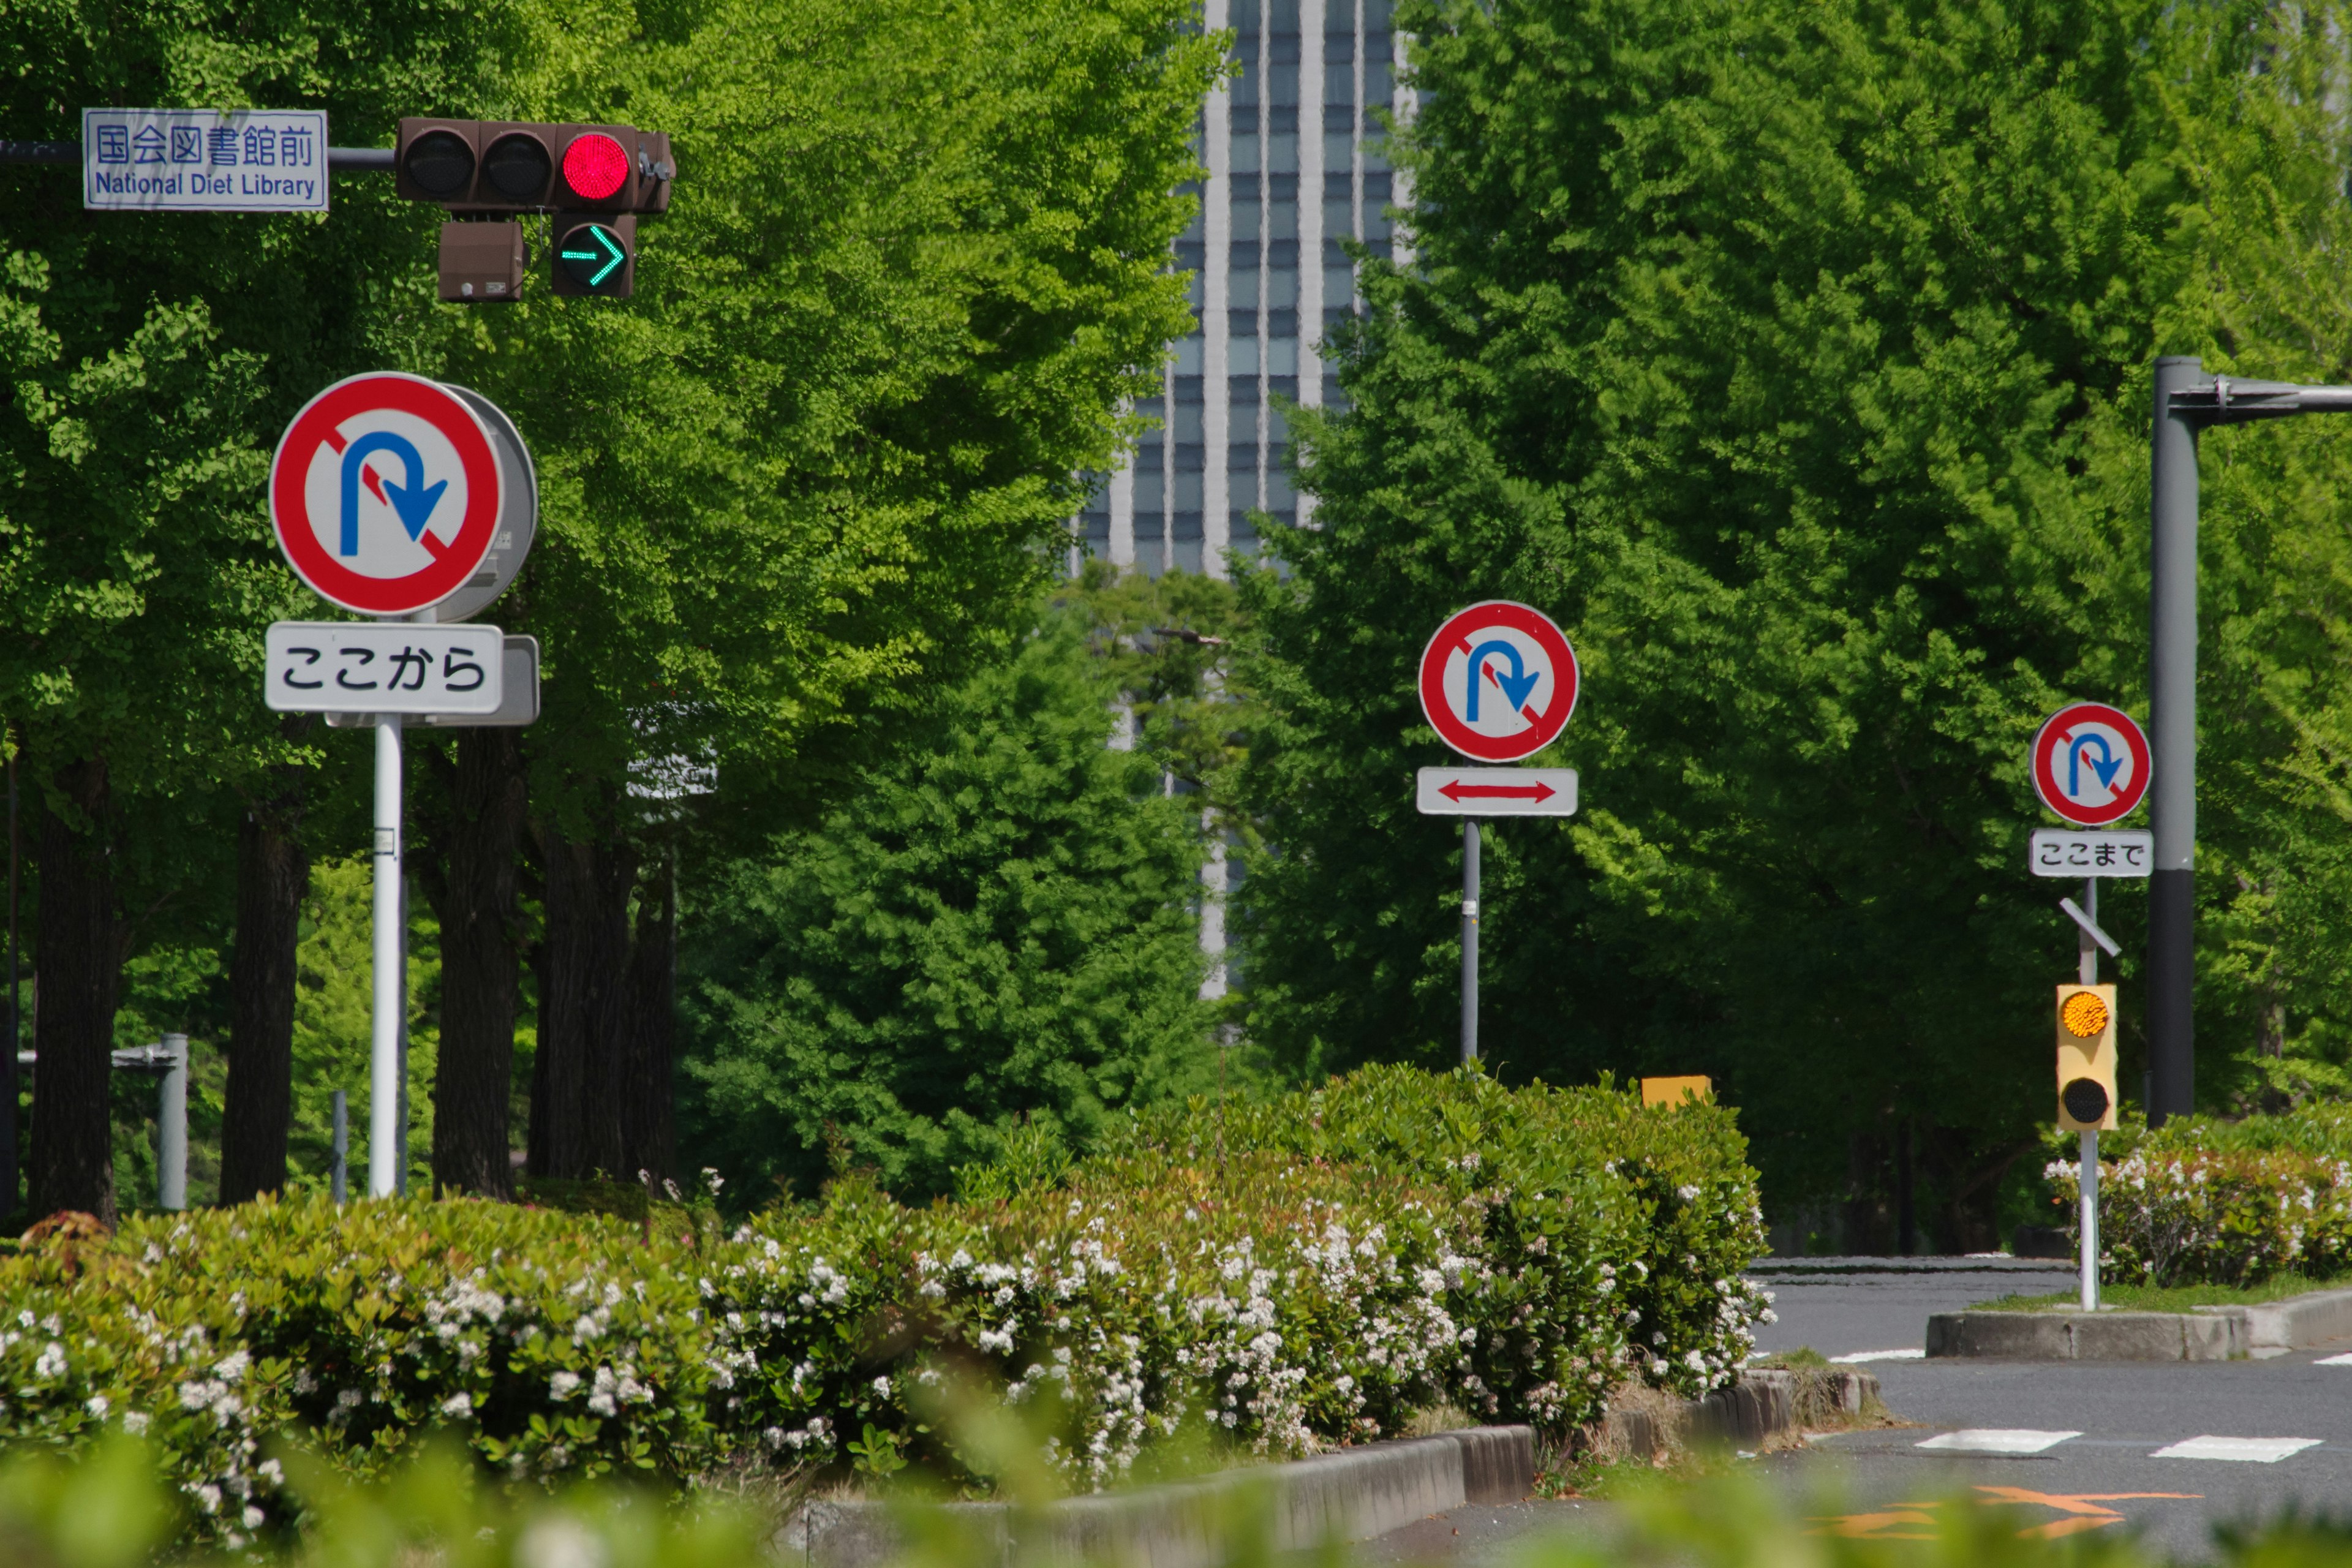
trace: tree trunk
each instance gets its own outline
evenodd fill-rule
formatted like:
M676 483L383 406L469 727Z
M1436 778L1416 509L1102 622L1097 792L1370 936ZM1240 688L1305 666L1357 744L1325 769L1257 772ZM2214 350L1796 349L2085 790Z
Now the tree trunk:
M443 837L446 876L436 888L428 881L441 931L442 1027L436 1078L433 1168L436 1189L511 1197L509 1110L520 979L516 869L527 805L527 784L516 731L487 726L459 731L453 763L435 759L451 808Z
M625 1164L620 1104L625 1091L629 897L634 882L634 857L625 843L571 840L551 826L542 826L538 835L545 885L538 1051L544 1081L535 1086L530 1166L534 1173L559 1178L635 1175Z
M70 816L61 816L42 802L36 968L38 987L35 1027L36 1068L30 1182L33 1213L43 1215L68 1209L90 1213L110 1227L116 1220L110 1115L112 1034L122 958L121 926L111 881L110 789L107 765L94 757L59 769L53 782Z
M626 1029L626 1084L622 1104L625 1172L632 1176L642 1171L656 1182L678 1174L675 1167L672 1079L677 928L675 861L666 857L658 862L640 896L634 944L630 956Z
M231 978L230 1046L223 1124L219 1202L235 1205L284 1188L291 1111L292 1035L297 987L297 952L301 904L308 889L309 858L298 837L301 796L299 785L274 800L255 805L240 825L237 863L236 927Z

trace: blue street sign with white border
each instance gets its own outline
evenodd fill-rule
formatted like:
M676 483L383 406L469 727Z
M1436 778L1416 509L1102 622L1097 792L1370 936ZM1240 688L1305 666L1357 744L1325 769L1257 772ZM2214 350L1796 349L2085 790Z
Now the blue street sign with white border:
M81 114L86 209L167 211L289 212L328 210L327 115L318 110L86 108Z

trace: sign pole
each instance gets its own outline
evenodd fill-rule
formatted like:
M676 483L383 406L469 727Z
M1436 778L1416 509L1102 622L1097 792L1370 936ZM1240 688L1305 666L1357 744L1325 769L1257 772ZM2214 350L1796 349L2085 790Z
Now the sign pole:
M2098 1182L2100 1173L2097 1129L2089 1127L2080 1131L2078 1192L2080 1209L2080 1305L2084 1311L2096 1311L2099 1306ZM2098 948L2089 931L2097 919L2097 878L2085 878L2082 903L2090 923L2078 929L2078 978L2085 987L2098 983Z
M1476 818L1464 819L1464 898L1462 916L1462 975L1461 1062L1466 1067L1477 1059L1479 897L1480 893L1480 829Z
M379 1197L395 1194L400 1179L400 1129L399 1037L404 1005L404 977L400 962L400 893L402 872L403 720L396 712L377 716L373 813L373 991L369 1173L369 1195Z

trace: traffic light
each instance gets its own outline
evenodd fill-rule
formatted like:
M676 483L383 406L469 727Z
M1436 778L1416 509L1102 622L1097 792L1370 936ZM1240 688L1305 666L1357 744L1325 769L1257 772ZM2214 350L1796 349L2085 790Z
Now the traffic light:
M2056 990L2056 1060L2060 1128L2072 1131L2111 1130L2116 1127L2116 1058L2114 984L2061 984Z
M562 296L598 295L626 298L633 290L636 218L632 215L616 216L562 213L556 215L551 226L554 264L552 275L553 292Z
M538 211L554 214L550 249L556 293L623 297L633 291L636 216L666 213L675 173L668 135L621 125L491 121L412 118L400 121L395 158L396 191L404 198L436 203L454 214L494 216ZM455 242L445 229L440 297L457 301L514 298L512 290L499 290L475 273L488 258L488 239L465 235Z

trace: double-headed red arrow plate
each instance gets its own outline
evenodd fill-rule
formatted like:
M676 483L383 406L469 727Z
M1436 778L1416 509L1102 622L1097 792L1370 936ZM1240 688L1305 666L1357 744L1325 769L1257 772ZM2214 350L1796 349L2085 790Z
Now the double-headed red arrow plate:
M1577 810L1578 774L1570 769L1452 767L1420 769L1417 775L1416 804L1420 814L1488 816L1567 816Z

